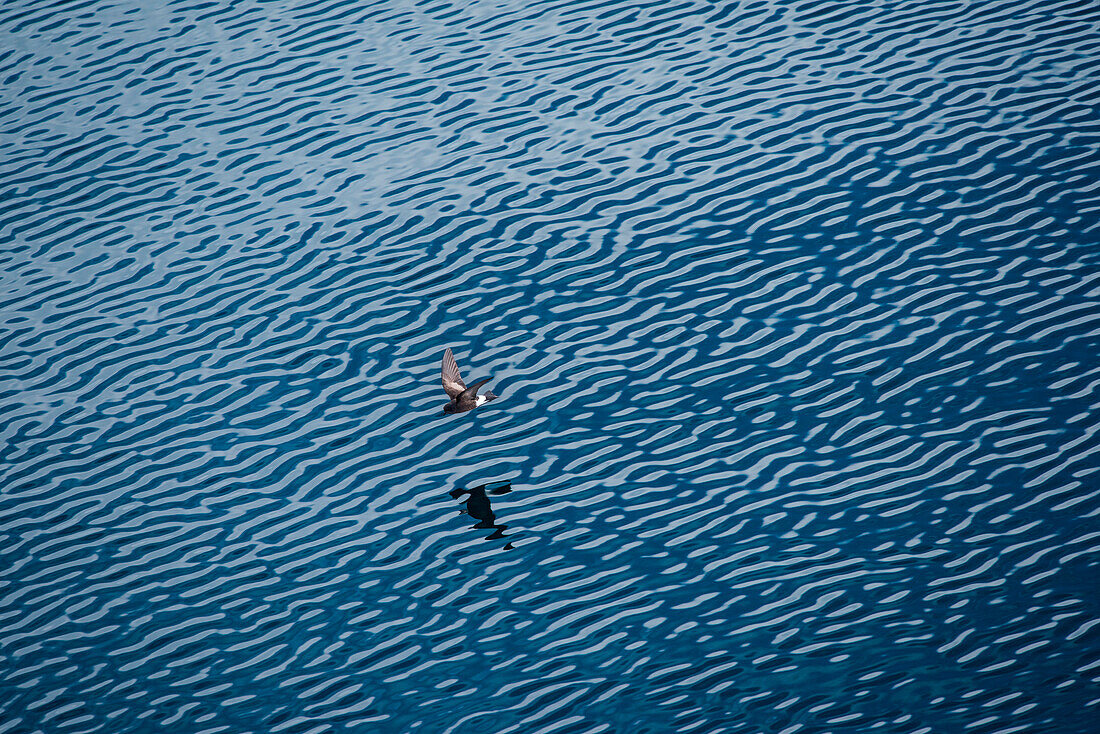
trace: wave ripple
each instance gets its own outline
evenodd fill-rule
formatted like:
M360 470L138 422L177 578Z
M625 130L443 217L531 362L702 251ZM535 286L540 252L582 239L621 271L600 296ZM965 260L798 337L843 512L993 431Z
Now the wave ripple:
M1100 7L1080 1L654 2L164 2L0 3L0 162L0 732L489 732L525 734L831 732L1087 732L1098 716L1100 427L1100 178ZM472 414L443 419L437 365L447 345L471 375L491 375L502 399Z

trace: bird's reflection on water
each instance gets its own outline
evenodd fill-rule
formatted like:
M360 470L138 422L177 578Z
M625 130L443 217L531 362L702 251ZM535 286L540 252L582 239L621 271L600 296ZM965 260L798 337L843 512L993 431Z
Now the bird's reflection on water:
M493 533L487 536L485 540L492 540L502 538L508 526L501 524L497 524L497 519L490 502L489 495L499 496L512 491L510 482L495 487L485 484L470 488L456 488L449 493L453 498L458 499L466 495L464 512L478 521L473 527L477 529L492 529ZM505 544L505 549L513 549L512 543Z

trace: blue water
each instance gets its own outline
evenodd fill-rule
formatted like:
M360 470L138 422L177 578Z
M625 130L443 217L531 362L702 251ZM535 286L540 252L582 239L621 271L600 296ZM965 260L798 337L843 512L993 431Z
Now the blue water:
M1054 0L823 2L349 2L184 0L164 3L6 1L0 19L0 732L218 732L626 733L884 732L913 734L1095 731L1100 701L1100 5ZM490 375L499 400L472 413L444 417L439 360L450 345L468 380Z

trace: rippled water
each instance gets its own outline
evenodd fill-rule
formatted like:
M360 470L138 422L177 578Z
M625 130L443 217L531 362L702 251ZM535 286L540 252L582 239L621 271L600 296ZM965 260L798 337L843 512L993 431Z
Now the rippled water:
M0 9L0 243L0 682L0 732L629 732L1094 732L1100 693L1100 440L1100 117L1100 6L1091 1L812 2L268 2L19 2ZM491 375L500 400L473 413L443 417L438 364L451 345L468 379Z

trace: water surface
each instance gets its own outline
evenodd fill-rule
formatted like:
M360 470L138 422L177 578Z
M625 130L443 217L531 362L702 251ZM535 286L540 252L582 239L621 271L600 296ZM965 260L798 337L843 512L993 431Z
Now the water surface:
M0 5L0 434L0 732L431 732L435 733L1092 732L1100 699L1100 597L1097 593L1100 345L1099 7L1093 2L418 2L19 2ZM471 414L444 418L438 364L450 345L468 378L491 375L500 400Z

